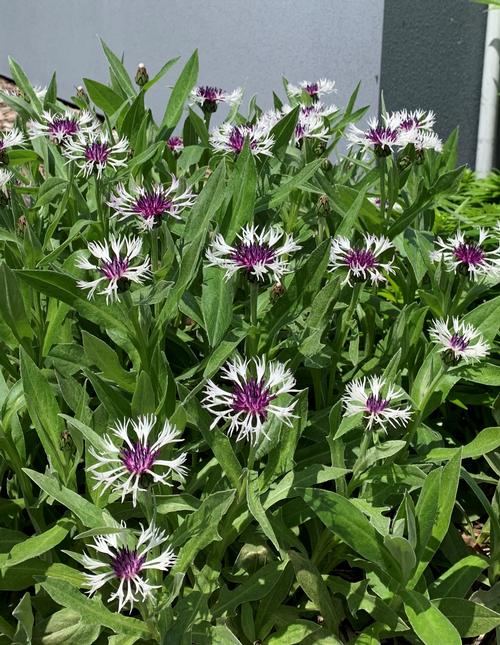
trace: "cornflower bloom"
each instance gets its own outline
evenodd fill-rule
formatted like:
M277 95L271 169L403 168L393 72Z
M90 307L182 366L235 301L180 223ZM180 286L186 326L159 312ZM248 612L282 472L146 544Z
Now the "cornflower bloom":
M438 249L430 253L431 260L436 262L443 261L447 271L456 272L468 276L470 280L476 280L482 277L491 276L498 279L500 275L500 248L497 244L496 249L487 251L484 247L485 241L493 236L480 227L478 242L466 238L462 231L457 231L447 242L439 236L436 242Z
M95 265L86 258L79 258L76 263L76 267L101 273L101 277L91 281L78 280L77 285L83 289L89 289L88 299L91 299L99 286L105 287L97 293L106 296L106 303L118 300L118 293L125 291L129 288L131 282L141 284L150 276L150 260L147 256L141 264L133 266L132 261L141 253L143 241L139 238L110 236L110 242L90 242L87 248L96 259Z
M0 192L5 192L7 184L9 183L13 176L13 173L5 169L0 169Z
M375 424L379 426L386 432L388 424L393 427L407 425L411 417L411 410L409 406L401 407L396 403L406 396L403 390L391 384L387 384L383 378L377 377L362 378L354 380L347 384L346 391L342 398L345 409L345 416L353 416L362 412L367 423L367 429L371 430Z
M287 85L288 95L296 97L300 97L303 92L307 94L311 99L313 101L318 101L320 96L334 92L336 92L335 85L335 81L329 80L324 78L317 81L310 82L308 81L303 81L297 86L290 84Z
M221 370L223 379L229 382L230 390L223 389L211 380L207 382L203 402L208 411L216 417L210 428L214 428L221 419L229 422L228 435L236 434L236 440L249 439L251 443L256 443L264 432L264 423L273 415L288 426L292 425L291 420L294 416L295 401L288 405L279 406L272 403L279 395L295 393L295 380L290 370L283 364L277 361L267 362L265 357L248 360L237 358L227 363Z
M122 138L115 144L110 143L108 134L100 132L94 132L85 137L79 137L75 139L69 139L63 149L63 154L67 157L69 161L75 161L83 175L89 177L94 171L99 179L108 166L115 169L126 164L126 154L128 150L128 139Z
M196 103L200 105L205 113L214 113L217 109L219 103L225 103L232 105L239 103L242 99L243 91L241 87L236 89L231 92L227 92L218 87L210 86L196 86L191 92L190 96L192 103Z
M168 148L174 153L178 153L184 149L184 145L183 140L181 137L177 136L173 136L168 139L166 143Z
M383 272L388 273L394 273L395 271L392 265L392 259L383 263L380 258L385 252L393 248L393 244L384 236L378 237L367 233L364 237L364 244L359 246L353 246L348 238L341 236L333 239L331 244L329 269L333 271L340 269L347 269L347 275L342 284L348 284L352 286L352 280L357 281L370 279L373 285L388 280Z
M101 494L110 488L121 495L122 502L127 494L131 494L133 506L136 506L138 492L147 490L144 485L148 482L171 485L168 479L173 472L183 478L187 473L187 469L184 465L188 455L184 452L170 460L161 458L161 453L164 448L182 440L176 428L166 421L156 439L151 439L151 434L158 419L153 415L145 415L136 420L126 419L111 428L112 437L106 434L102 437L103 449L98 451L92 446L89 451L97 461L88 470L96 481L95 489L100 488ZM158 473L157 468L164 471ZM119 445L114 442L118 439Z
M53 113L49 111L44 111L42 120L38 121L32 120L28 122L28 129L30 137L34 138L44 136L60 144L76 136L81 135L85 136L93 133L100 127L92 114L87 110L79 111L67 110L61 113Z
M241 233L237 236L238 240L234 246L228 245L221 234L217 234L213 240L211 246L206 254L210 266L217 266L226 270L225 279L229 280L238 270L243 270L250 281L263 281L267 273L271 275L276 282L280 282L283 275L291 271L288 261L283 257L302 248L295 243L291 235L285 235L283 231L274 227L258 232L255 226L250 225L243 228ZM282 240L281 246L277 245Z
M16 146L20 146L24 144L25 140L24 134L16 128L12 128L11 130L5 133L0 133L0 164L7 164L9 160L7 150L12 147Z
M166 547L158 557L151 557L151 551L164 544L168 539L167 535L152 524L146 530L142 525L140 534L132 547L122 533L113 533L95 536L93 544L89 545L96 553L95 557L84 554L82 560L83 566L92 573L85 573L85 583L89 588L88 595L92 595L107 583L115 581L119 584L115 592L110 595L109 602L118 599L118 612L128 605L132 611L134 603L154 598L153 590L161 588L147 582L146 576L148 570L168 571L176 563L176 557L171 546ZM122 522L121 527L125 530L127 526Z
M183 192L178 192L179 180L173 175L170 186L166 187L159 185L148 188L136 186L129 193L121 182L116 188L116 192L111 198L108 204L117 214L120 220L135 218L139 231L150 230L161 225L162 221L169 216L180 220L179 213L185 208L192 207L196 196L187 189Z
M466 363L480 360L488 355L489 349L488 343L484 341L483 336L473 325L462 322L457 318L453 317L451 323L451 331L448 321L435 320L429 330L429 334L433 342L439 345L439 353L443 352L446 361L452 363L458 363L462 358Z
M390 155L394 147L399 147L401 144L401 137L397 122L388 120L381 124L376 118L371 118L368 122L368 129L364 131L353 124L351 124L347 133L347 138L349 142L349 146L358 145L365 150L372 149L377 156L382 157Z
M256 156L260 155L271 156L272 154L271 148L274 144L274 139L271 135L268 121L259 120L255 125L237 125L229 123L225 123L210 134L210 142L215 151L227 153L240 154L243 149L246 140L248 140L251 153Z
M323 118L313 111L303 113L301 110L294 132L294 137L296 144L300 146L303 140L309 138L318 139L325 142L328 138L328 130L324 124Z

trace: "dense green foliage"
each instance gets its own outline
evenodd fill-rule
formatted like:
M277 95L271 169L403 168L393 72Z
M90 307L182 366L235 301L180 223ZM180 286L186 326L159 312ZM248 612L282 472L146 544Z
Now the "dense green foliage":
M54 140L41 136L9 150L3 166L13 173L0 204L0 485L0 643L64 644L201 643L271 645L403 642L453 645L500 627L500 540L498 476L500 472L499 361L495 341L500 324L498 291L494 273L474 281L431 259L436 234L453 235L454 194L464 169L456 169L456 135L452 135L441 152L408 148L382 158L356 150L335 156L347 126L362 119L366 109L355 109L356 91L348 105L325 118L328 143L305 139L300 147L293 143L299 100L288 97L293 109L272 127L272 155L253 155L248 140L238 156L213 151L209 137L210 115L187 103L199 71L196 52L169 91L164 77L176 61L171 61L150 81L143 76L136 87L119 59L105 47L110 67L109 85L87 79L74 104L100 114L102 128L116 141L123 136L131 142L125 164L85 177ZM113 303L97 292L91 300L77 283L91 275L76 264L92 241L106 240L110 234L137 234L132 222L117 220L108 204L118 184L171 184L172 172L195 197L193 206L138 235L152 262L152 277L126 288ZM178 428L187 457L185 478L172 474L171 487L144 477L135 507L130 496L97 488L90 469L109 429L120 420L152 414ZM228 435L223 419L217 425L204 400L208 378L221 385L221 368L234 357L262 356L285 364L296 380L295 391L284 395L284 405L294 402L291 426L270 415L255 444ZM166 574L151 570L152 597L118 612L113 579L88 599L82 554L91 554L94 536L121 533L126 538L152 522L167 533L178 560ZM288 258L291 270L278 283L249 281L241 271L226 281L224 269L207 265L206 252L218 231L230 245L245 224L277 225L302 247ZM331 238L343 236L358 244L365 233L388 236L394 246L394 271L379 286L366 281L345 282L346 272L329 270ZM407 424L368 427L363 414L348 416L342 398L350 381L375 375L403 389L412 417ZM429 336L431 322L454 316L477 328L490 349L482 361L449 363ZM54 78L42 99L15 61L11 70L21 94L2 97L19 112L17 127L26 133L27 121L41 119L43 110L61 111ZM155 82L170 92L162 121L156 123L144 99ZM216 116L253 124L262 112L252 99L247 116L221 105ZM183 137L184 149L175 153L165 142L176 131ZM485 242L488 252L498 247L498 232ZM368 199L384 194L382 209ZM446 227L435 213L446 213Z

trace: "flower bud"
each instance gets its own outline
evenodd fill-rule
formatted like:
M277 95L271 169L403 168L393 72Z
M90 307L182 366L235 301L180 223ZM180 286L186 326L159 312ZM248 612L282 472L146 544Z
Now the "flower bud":
M320 215L327 215L331 213L331 209L329 199L326 194L322 194L318 199L316 206L317 213Z
M327 146L326 142L322 140L317 140L314 145L313 150L314 154L318 157L319 157L324 154L325 151Z
M332 165L331 161L329 159L325 158L322 162L321 167L324 172L327 172L331 170L333 166Z
M146 68L144 64L141 62L138 66L137 71L135 76L135 80L136 84L140 87L142 87L148 82L149 78L149 76Z
M19 233L23 233L26 228L27 224L26 216L22 215L18 218L17 223L17 228Z

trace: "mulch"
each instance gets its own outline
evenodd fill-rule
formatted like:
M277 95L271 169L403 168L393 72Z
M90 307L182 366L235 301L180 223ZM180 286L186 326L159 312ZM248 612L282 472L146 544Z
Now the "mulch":
M16 117L16 113L7 105L0 100L0 131L9 130L12 126L14 122ZM15 84L7 79L0 77L0 90L9 90L11 91L15 89Z

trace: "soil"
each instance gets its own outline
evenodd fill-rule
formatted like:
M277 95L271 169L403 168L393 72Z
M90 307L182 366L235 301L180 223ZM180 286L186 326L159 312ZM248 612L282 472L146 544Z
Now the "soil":
M16 117L16 113L8 106L0 100L0 131L9 130L12 126L14 122ZM7 90L11 91L15 89L15 84L8 80L0 76L0 90Z

